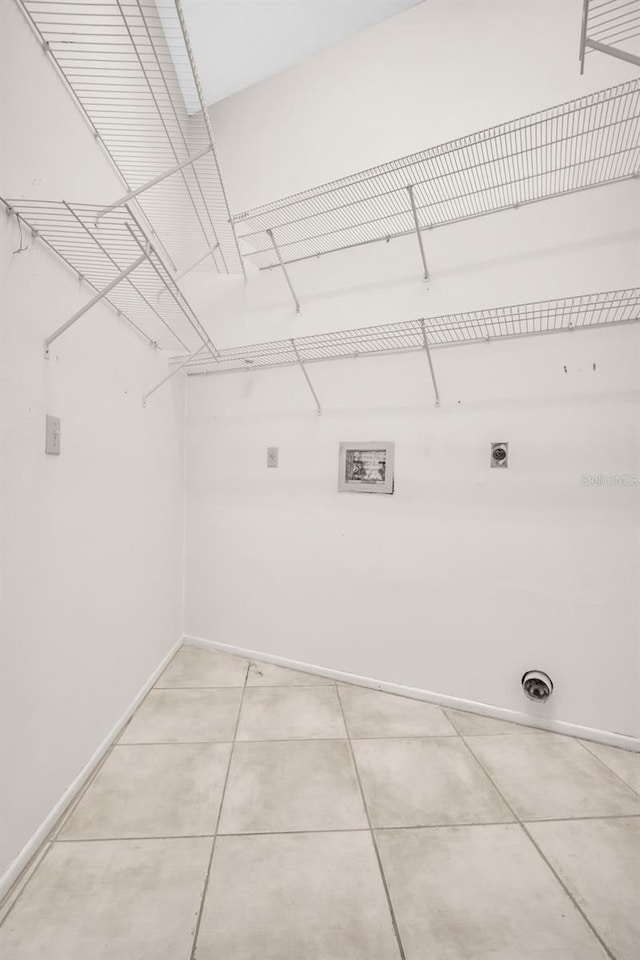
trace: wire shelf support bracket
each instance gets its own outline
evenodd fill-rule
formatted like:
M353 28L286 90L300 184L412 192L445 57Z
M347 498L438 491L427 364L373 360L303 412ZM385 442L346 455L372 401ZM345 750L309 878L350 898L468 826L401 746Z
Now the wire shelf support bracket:
M169 170L153 178L144 184L135 189L130 191L117 201L110 205L98 211L96 215L96 222L119 207L126 204L137 196L176 173L193 164L207 154L212 150L212 146L207 146L200 152L184 160L177 164Z
M303 360L299 352L294 338L291 338L290 342L297 362L304 376L315 403L318 417L322 415L322 409L317 395L310 379Z
M419 320L425 353L428 364L432 382L435 398L435 403L436 407L440 407L440 398L430 349L424 319Z
M423 278L425 282L429 280L429 275L421 232L415 200L414 193L414 189L413 185L409 185L407 188L409 194L413 217L415 225L415 229L418 242L424 271Z
M158 383L145 394L142 399L142 406L146 407L148 399L167 382L171 379L190 362L202 352L207 345L203 343L191 354L175 367Z
M640 56L619 44L629 44L640 37L640 6L636 0L584 0L581 26L579 59L580 63L580 74L584 74L586 55L593 50L640 67Z
M296 313L300 313L300 304L290 279L289 274L284 263L272 229L268 228L266 232L271 242L289 289L295 304Z
M49 359L51 344L82 317L86 313L94 306L103 299L120 283L125 279L145 261L149 257L150 249L150 244L147 243L146 247L142 254L131 264L121 272L101 290L86 304L82 307L70 318L48 337L44 340L44 355L45 359Z

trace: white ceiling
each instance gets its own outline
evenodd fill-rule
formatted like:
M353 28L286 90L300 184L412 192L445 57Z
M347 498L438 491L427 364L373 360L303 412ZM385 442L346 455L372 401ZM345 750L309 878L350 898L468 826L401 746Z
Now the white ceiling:
M231 95L379 22L417 4L423 0L183 0L182 4L206 103L210 104Z

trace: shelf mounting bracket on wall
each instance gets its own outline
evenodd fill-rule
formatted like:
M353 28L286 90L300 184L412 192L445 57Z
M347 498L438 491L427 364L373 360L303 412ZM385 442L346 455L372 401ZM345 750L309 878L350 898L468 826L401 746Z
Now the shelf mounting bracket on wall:
M427 335L425 327L425 322L423 318L419 322L420 324L422 337L424 348L430 371L435 397L435 405L440 407L440 399L435 374Z
M296 358L296 359L302 371L310 391L315 401L318 416L322 416L322 411L320 403L316 393L308 375L304 362L300 355L294 339L292 337L290 341Z
M191 361L201 353L208 345L207 343L203 343L193 352L178 365L166 376L142 397L142 403L143 407L146 407L147 399L169 380L172 378Z
M300 313L300 304L294 290L277 244L272 229L268 228L266 232L270 239L273 246L288 286L296 306L296 313Z
M44 357L48 360L50 346L55 340L74 324L87 312L95 305L107 296L112 289L127 277L145 261L148 259L151 250L151 246L148 242L143 252L133 263L123 270L108 284L103 288L86 304L44 341Z
M429 281L429 275L420 227L418 217L414 194L414 189L413 185L409 185L407 188L409 194L414 222L424 271L424 280Z

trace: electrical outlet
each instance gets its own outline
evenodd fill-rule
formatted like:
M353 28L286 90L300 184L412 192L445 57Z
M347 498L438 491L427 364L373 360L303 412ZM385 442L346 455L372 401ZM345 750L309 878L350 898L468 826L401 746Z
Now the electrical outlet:
M46 434L45 453L51 455L59 455L61 448L61 435L60 418L49 415L46 415Z
M278 468L278 447L267 447L267 468Z

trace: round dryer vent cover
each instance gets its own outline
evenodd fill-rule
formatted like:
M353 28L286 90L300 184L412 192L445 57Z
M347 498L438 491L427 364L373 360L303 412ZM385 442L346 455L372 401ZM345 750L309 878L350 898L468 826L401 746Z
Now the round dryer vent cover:
M522 685L525 695L531 700L539 702L544 702L550 697L553 691L553 683L548 675L542 671L530 670L525 673L522 678Z

